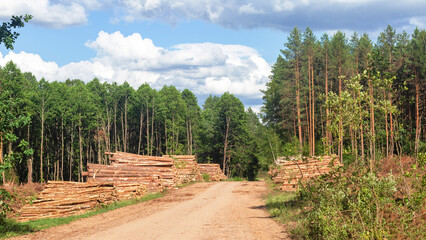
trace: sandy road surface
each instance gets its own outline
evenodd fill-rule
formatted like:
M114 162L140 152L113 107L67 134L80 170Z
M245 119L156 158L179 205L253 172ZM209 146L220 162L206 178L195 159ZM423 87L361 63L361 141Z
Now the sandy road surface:
M272 220L266 213L262 198L266 191L266 186L264 182L221 182L219 183L199 183L167 193L165 197L147 202L119 209L65 225L49 229L15 239L97 239L179 239L287 239L285 229Z

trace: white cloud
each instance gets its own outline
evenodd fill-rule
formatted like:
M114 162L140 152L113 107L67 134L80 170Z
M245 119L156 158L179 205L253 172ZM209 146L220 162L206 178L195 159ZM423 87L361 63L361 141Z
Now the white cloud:
M80 79L87 82L96 77L102 81L122 83L126 81L135 88L146 82L156 89L160 89L164 85L173 85L180 89L188 88L197 94L221 94L226 91L248 98L258 98L262 96L259 90L264 88L270 74L271 67L258 53L255 49L240 45L227 45L211 43L194 43L180 44L167 49L156 46L150 39L144 38L137 33L124 37L120 32L108 33L100 31L96 40L87 42L86 46L95 50L98 54L94 58L78 62L70 63L59 68L55 62L44 62L39 55L25 52L15 53L11 51L4 57L0 55L0 65L4 65L10 60L16 63L22 70L31 72L39 79L43 77L50 81L58 80L63 81L67 79Z
M84 7L75 1L70 1L64 4L60 3L56 4L51 3L49 0L2 0L0 7L0 19L9 19L13 15L23 15L28 14L33 15L33 20L30 22L50 27L58 28L75 25L80 25L87 22L86 11Z
M415 27L423 28L423 30L426 26L426 16L422 16L424 17L413 17L409 19L409 24Z
M174 24L180 20L193 19L199 19L219 24L226 27L239 28L270 27L288 31L297 26L303 28L308 26L319 31L324 31L330 29L355 29L361 32L382 28L388 24L409 24L407 19L413 16L425 17L426 5L420 0L407 0L402 2L395 0L318 0L314 1L308 0L272 0L268 1L256 0L241 1L237 0L201 0L197 1L189 0L123 0L114 6L120 10L120 18L133 21L138 20L162 20Z
M238 12L241 14L260 14L265 13L261 10L257 9L253 7L251 3L249 3L244 5L243 5L240 7Z
M203 20L231 28L271 28L288 31L297 26L302 29L308 26L318 31L324 31L332 29L351 29L360 32L367 32L383 28L390 24L397 28L406 28L413 25L421 27L426 23L422 19L426 17L426 5L423 0L315 0L249 0L245 1L235 0L106 0L2 0L0 7L0 20L7 20L12 15L19 15L27 13L34 15L33 23L56 28L85 24L88 20L87 16L92 11L100 11L104 10L113 12L109 22L116 23L122 21L135 22L133 21L159 20L173 24L190 19Z
M39 55L25 52L15 53L11 50L7 55L3 57L0 53L0 66L4 66L7 62L12 61L19 66L20 70L24 72L31 72L39 79L44 77L49 80L54 78L58 75L59 69L58 65L54 62L47 62L43 61Z

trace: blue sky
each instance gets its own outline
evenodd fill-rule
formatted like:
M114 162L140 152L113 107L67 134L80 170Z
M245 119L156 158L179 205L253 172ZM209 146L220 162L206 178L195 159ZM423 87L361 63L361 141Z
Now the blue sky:
M13 51L6 50L4 46L0 46L0 66L12 60L24 71L30 71L38 78L45 78L50 81L62 81L68 78L78 78L87 82L96 77L103 81L120 83L127 81L135 88L146 82L158 90L164 85L174 85L180 89L188 88L198 96L201 102L210 94L219 95L228 90L240 98L245 105L259 110L262 103L260 89L264 89L269 76L271 67L283 46L289 31L296 26L303 30L309 26L319 35L325 32L331 35L338 30L344 31L348 36L355 31L359 33L367 32L373 40L389 24L399 32L404 30L411 32L415 27L426 28L426 3L422 0L408 0L402 1L384 0L229 0L81 0L0 0L0 21L7 21L12 15L31 14L35 17L29 24L18 31L22 34L17 41Z

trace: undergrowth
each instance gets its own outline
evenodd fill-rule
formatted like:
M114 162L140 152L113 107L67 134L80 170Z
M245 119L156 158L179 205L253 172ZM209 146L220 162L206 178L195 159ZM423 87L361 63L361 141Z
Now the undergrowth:
M426 217L425 213L426 197L425 191L426 183L425 171L426 155L420 155L417 161L413 160L405 170L401 168L397 174L391 171L381 172L379 166L373 172L364 167L352 165L345 169L341 167L317 179L300 184L298 193L272 192L266 200L267 211L281 222L286 224L290 223L291 232L294 238L299 239L426 239ZM393 159L398 165L398 159Z
M144 196L140 198L116 202L109 205L104 205L94 210L81 215L77 215L65 217L46 219L42 219L20 223L12 219L6 218L0 218L0 239L4 239L9 237L22 235L52 227L69 223L79 219L86 218L102 213L110 211L127 206L147 201L158 198L164 196L161 192Z

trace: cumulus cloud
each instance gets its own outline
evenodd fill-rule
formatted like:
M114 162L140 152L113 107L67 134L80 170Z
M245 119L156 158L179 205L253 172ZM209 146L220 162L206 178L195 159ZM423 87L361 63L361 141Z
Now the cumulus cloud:
M77 2L81 1L69 1L61 3L54 3L48 0L2 0L0 8L0 19L9 19L13 15L22 15L29 14L33 15L32 23L38 24L49 27L59 28L87 23L87 17L86 8Z
M86 46L96 51L96 58L68 64L60 67L55 62L45 62L39 55L25 52L15 53L11 51L5 56L0 55L0 66L9 61L13 61L24 71L32 72L38 78L45 78L50 81L56 80L61 81L68 79L80 79L87 82L96 77L102 81L122 83L126 81L135 88L146 82L156 89L160 89L164 85L173 85L180 89L188 88L197 94L221 94L227 91L248 98L258 98L262 95L259 90L264 88L270 74L271 67L258 53L255 49L240 45L227 45L211 43L195 43L179 44L168 49L156 46L151 39L143 38L138 32L126 37L119 32L109 33L100 31L96 40L87 42Z

